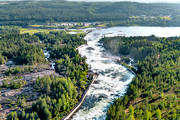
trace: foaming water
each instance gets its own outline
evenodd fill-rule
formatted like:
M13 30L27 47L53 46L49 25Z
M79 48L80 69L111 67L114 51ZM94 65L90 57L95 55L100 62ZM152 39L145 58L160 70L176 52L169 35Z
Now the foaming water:
M128 71L128 70L119 64L118 64L114 61L114 57L113 57L109 55L104 52L104 48L102 46L99 42L100 39L105 36L109 37L118 36L148 36L153 34L160 37L179 36L180 34L180 28L174 27L167 28L155 27L114 27L112 28L95 30L87 35L84 40L87 40L87 45L82 45L79 49L80 54L87 57L87 62L93 71L99 73L99 75L97 79L88 92L87 96L86 96L85 100L80 108L75 114L72 119L75 120L105 120L107 111L109 106L113 101L115 99L121 96L125 93L128 86L131 82L134 75Z

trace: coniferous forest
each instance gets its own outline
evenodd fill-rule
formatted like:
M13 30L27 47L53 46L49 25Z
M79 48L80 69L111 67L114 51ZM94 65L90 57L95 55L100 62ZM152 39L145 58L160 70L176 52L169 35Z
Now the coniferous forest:
M102 100L106 106L100 114L104 114L107 120L180 120L180 37L167 37L145 36L128 37L122 36L124 31L119 28L118 37L106 37L106 35L113 35L113 32L106 33L106 28L116 26L153 26L170 27L174 26L173 28L180 26L180 3L175 4L171 3L149 3L127 2L77 2L62 0L42 0L4 1L0 0L0 120L59 120L65 117L84 100L85 97L91 100L85 103L85 111L99 104L97 103ZM134 73L135 76L132 81L128 86L126 93L119 98L119 94L104 92L112 89L105 89L102 84L105 84L110 81L103 82L103 79L112 81L118 76L122 77L126 81L124 74L120 73L120 70L114 72L112 68L103 70L96 68L97 74L91 70L91 64L87 64L89 55L85 57L80 53L87 50L92 55L96 54L92 58L98 57L90 61L101 65L102 69L107 67L103 66L111 63L126 67L128 72ZM92 84L96 84L92 88L100 91L87 97L85 96ZM85 36L94 30L100 31L94 33L92 38L85 40ZM100 74L101 79L94 81L98 74ZM103 39L94 44L94 40L101 38ZM80 52L78 48L88 46ZM112 55L106 58L106 53ZM120 58L114 61L114 56ZM113 56L113 60L106 60ZM92 46L88 48L89 41ZM99 119L104 115L96 117ZM110 97L115 96L115 100ZM100 90L104 90L102 94ZM107 84L110 86L114 84Z
M84 34L75 35L71 35L63 31L59 32L37 33L32 35L26 34L20 34L17 27L16 28L2 27L2 31L0 40L1 58L1 64L3 64L8 60L13 60L17 66L8 69L3 73L7 76L2 82L1 89L4 90L9 89L14 90L12 89L18 90L26 88L30 89L29 86L30 84L33 90L32 93L38 95L32 97L23 93L17 96L11 100L5 101L1 101L2 106L12 110L7 117L8 120L40 120L60 119L69 113L80 100L84 92L92 80L92 76L88 74L88 67L85 61L86 59L80 56L76 48L81 45L86 43L83 38ZM49 64L49 60L51 60L55 61L55 71L60 74L56 75L47 75L43 77L38 77L32 82L27 81L23 79L23 74L27 74L37 72L41 70L36 66L41 65L45 66ZM50 54L51 57L46 61L43 51L45 49L51 51ZM48 67L44 69L50 69Z
M103 38L101 41L108 52L109 51L116 55L122 56L122 58L127 58L125 59L132 58L135 60L134 66L137 67L136 76L133 80L128 89L126 95L114 101L114 104L111 105L107 113L107 120L155 120L153 119L162 120L179 120L179 103L180 67L180 38L176 37L168 38L161 38L153 36L148 37L125 37ZM123 59L121 63L126 61Z
M159 26L180 26L180 13L179 4L152 3L150 4L131 2L114 2L116 3L110 2L95 2L91 3L87 2L69 2L62 0L53 0L51 1L32 1L12 2L14 1L8 2L4 5L0 5L0 25L16 25L25 26L33 24L42 24L58 22L108 22L110 26L125 25L124 26L130 25Z

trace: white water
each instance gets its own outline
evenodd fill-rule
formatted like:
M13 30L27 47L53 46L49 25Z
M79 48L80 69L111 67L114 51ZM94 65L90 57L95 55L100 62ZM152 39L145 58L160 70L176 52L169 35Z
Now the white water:
M113 101L114 99L119 97L123 95L125 93L129 83L131 83L132 79L135 76L127 70L127 69L120 65L114 62L114 57L117 57L115 56L111 56L104 53L104 49L101 44L100 46L99 40L104 36L118 36L122 35L127 36L148 36L153 34L160 37L176 36L180 36L180 28L178 27L163 28L159 27L116 27L112 28L96 30L95 30L87 35L85 38L87 41L87 45L82 45L79 49L80 54L87 57L87 62L93 71L99 73L99 76L88 92L87 96L83 104L77 113L73 116L72 120L104 120L106 117L106 113L109 106Z

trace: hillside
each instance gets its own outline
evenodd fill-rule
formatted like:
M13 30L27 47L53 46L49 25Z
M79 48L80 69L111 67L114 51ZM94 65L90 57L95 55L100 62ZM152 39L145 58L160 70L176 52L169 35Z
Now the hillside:
M107 113L107 120L150 120L154 119L159 120L179 120L179 110L180 106L179 102L180 92L179 94L180 82L180 48L179 50L180 42L180 38L173 37L171 38L160 38L153 36L148 37L123 37L103 38L101 41L106 49L108 51L114 54L119 55L123 58L132 58L136 61L134 65L139 69L136 72L136 76L133 80L128 89L126 95L116 100L113 105L111 105ZM125 59L122 59L120 63L124 62Z
M119 2L115 3L103 2L90 3L86 2L70 2L55 0L51 1L32 1L8 2L8 4L0 4L0 24L7 25L5 24L12 25L20 25L25 26L29 24L41 23L46 24L44 23L61 22L93 22L98 21L109 22L109 25L143 25L166 26L176 26L180 25L180 4L165 4L154 3L150 4L131 2Z

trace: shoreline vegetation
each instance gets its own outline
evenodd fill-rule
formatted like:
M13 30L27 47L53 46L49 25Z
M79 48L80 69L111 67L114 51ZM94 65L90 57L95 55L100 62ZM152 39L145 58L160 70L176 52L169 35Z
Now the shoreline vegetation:
M179 95L180 69L180 56L180 51L179 47L180 43L180 37L172 37L166 38L164 37L160 38L153 36L147 37L116 37L104 38L100 40L107 51L115 55L122 56L122 60L118 62L126 67L130 67L126 65L131 61L127 59L133 58L136 61L132 65L138 68L136 72L136 76L133 80L128 89L126 94L122 97L114 101L114 102L109 108L107 115L107 120L129 120L127 119L133 120L137 119L139 120L144 119L148 120L155 119L161 120L165 119L174 120L179 120L179 99L180 93Z
M98 74L94 73L94 75L92 81L88 86L86 90L84 91L80 100L76 105L69 113L69 114L62 118L62 120L68 120L74 115L77 110L78 112L78 110L81 106L83 104L83 100L84 101L89 90L89 89L93 83L94 83L98 76Z
M122 65L123 66L129 71L133 74L136 75L137 69L136 70L135 66L127 64L127 63L122 60L117 60L116 62Z
M59 119L65 119L77 110L80 106L85 98L89 88L97 76L98 75L89 70L88 66L85 62L86 58L80 56L77 49L80 46L86 43L84 39L85 33L75 34L69 34L63 31L50 31L46 32L46 30L33 32L21 33L21 29L17 27L1 27L0 40L0 46L1 51L0 55L4 59L0 64L3 64L12 60L12 66L2 65L1 66L4 70L0 72L0 78L1 96L0 103L1 119L5 119L6 116L8 120L14 119L19 120L28 120L32 119L37 120L44 119L42 120ZM44 49L48 50L51 58L44 58L46 57L42 52ZM50 68L50 61L55 61L55 69ZM33 57L28 57L30 53ZM34 55L37 51L38 56ZM14 48L11 52L10 48ZM10 55L13 51L13 56ZM21 49L25 46L25 49ZM22 53L18 53L19 50ZM34 49L38 49L36 50L33 52ZM6 40L10 39L11 41ZM63 116L68 115L65 117Z

